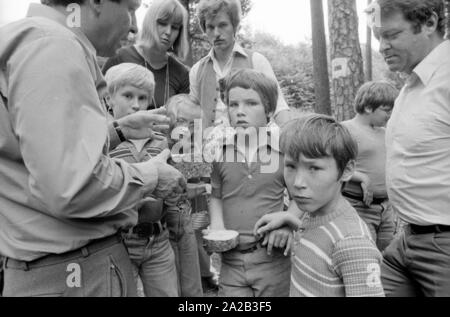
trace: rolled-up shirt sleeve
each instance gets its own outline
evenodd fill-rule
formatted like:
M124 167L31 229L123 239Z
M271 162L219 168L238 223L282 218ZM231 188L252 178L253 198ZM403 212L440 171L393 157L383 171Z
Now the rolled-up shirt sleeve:
M38 201L46 212L58 218L84 219L110 216L131 208L142 198L145 193L153 191L157 183L157 169L149 164L134 165L108 157L106 148L108 132L106 114L100 103L87 53L76 40L61 37L49 36L32 41L23 49L16 51L9 60L7 66L10 72L9 103L14 130L19 140L21 154L29 175L28 183L31 199ZM44 70L41 65L47 65Z
M212 196L213 197L218 199L222 199L222 180L220 174L220 163L214 161L211 176Z

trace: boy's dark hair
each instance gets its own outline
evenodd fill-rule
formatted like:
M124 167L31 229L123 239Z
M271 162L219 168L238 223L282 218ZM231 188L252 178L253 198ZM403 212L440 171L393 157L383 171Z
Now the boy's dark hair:
M364 114L366 109L375 110L382 106L394 107L395 100L398 96L399 92L396 87L388 82L384 81L379 81L375 82L368 82L361 86L357 93L354 104L355 111L360 114Z
M443 37L445 34L445 21L444 0L378 0L382 14L387 16L398 13L402 13L407 21L411 22L415 33L419 33L421 30L423 25L426 25L434 12L438 16L437 32Z
M228 105L230 89L238 87L245 89L252 89L256 91L260 97L265 109L265 114L273 113L276 109L278 98L278 87L276 81L268 77L263 73L250 69L233 69L221 84L221 89L223 93L222 99L226 105Z
M281 151L292 158L293 160L298 161L301 154L307 158L312 159L316 159L326 157L331 157L335 159L339 173L339 178L342 176L345 169L350 161L356 159L358 151L357 144L347 129L333 118L328 116L316 114L311 114L289 121L283 126L281 135L280 144Z
M69 6L67 5L74 3L82 5L85 1L86 0L41 0L41 3L45 5L62 6ZM120 3L123 0L108 0L112 2Z

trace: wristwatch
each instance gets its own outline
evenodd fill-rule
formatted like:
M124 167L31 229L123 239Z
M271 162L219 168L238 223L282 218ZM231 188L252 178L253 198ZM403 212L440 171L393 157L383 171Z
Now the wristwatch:
M121 142L123 142L127 140L124 135L117 121L113 121L113 126Z

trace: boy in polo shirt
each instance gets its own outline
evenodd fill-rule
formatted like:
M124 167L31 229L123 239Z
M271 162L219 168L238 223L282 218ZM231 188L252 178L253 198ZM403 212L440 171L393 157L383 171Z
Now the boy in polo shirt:
M219 285L219 296L230 297L270 297L287 296L289 292L290 261L281 250L276 249L270 254L253 235L253 228L257 220L266 214L283 210L283 202L285 186L282 169L283 157L278 148L276 135L268 135L267 124L276 107L278 95L276 82L259 72L247 69L240 69L231 73L225 80L224 102L227 106L231 124L236 130L236 138L224 142L221 155L214 163L211 177L212 195L210 204L211 230L234 230L240 233L238 247L222 254L222 262Z
M347 130L333 118L321 115L310 115L291 121L284 127L281 137L281 150L285 153L284 174L289 193L305 216L302 220L290 213L276 213L264 216L255 224L255 236L266 234L272 230L286 225L297 231L295 235L292 259L291 296L324 297L383 296L384 294L380 279L380 266L382 257L372 240L368 228L351 205L341 194L342 185L352 177L357 153L357 145Z
M175 256L169 241L169 233L165 224L160 221L164 215L162 200L148 198L140 203L138 207L138 224L123 235L133 267L133 271L136 279L140 278L144 288L144 292L147 297L178 297L178 282L175 261ZM155 84L153 74L146 68L136 64L123 63L109 69L105 76L108 87L108 102L112 109L115 119L140 111L146 110L153 96ZM127 140L121 143L110 153L111 157L119 158L131 163L145 162L168 148L167 138L155 132L151 139L135 140Z
M385 177L386 161L385 128L399 92L391 83L380 81L378 82L369 82L360 87L356 95L354 107L357 114L353 119L342 123L349 131L358 144L358 152L354 174L343 190L343 195L352 205L368 226L372 236L381 252L389 245L394 236L395 230L394 215L392 207L388 199Z

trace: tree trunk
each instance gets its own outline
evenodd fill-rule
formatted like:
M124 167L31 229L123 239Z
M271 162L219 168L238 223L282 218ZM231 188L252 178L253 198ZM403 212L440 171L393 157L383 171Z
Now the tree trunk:
M366 36L367 36L366 43L366 50L365 54L366 58L365 57L366 62L365 67L365 77L366 81L371 81L373 80L373 76L372 55L372 30L368 25ZM370 5L372 1L373 0L368 0L368 5Z
M331 115L330 91L328 71L327 52L325 33L323 10L322 0L310 0L311 6L312 28L313 62L316 101L315 102L315 112L324 114Z
M354 117L355 113L353 107L354 99L357 91L364 82L363 62L358 32L358 20L355 0L328 0L330 41L331 49L332 73L332 86L333 90L332 103L334 107L335 115L339 121L348 120Z
M446 12L447 21L446 26L446 38L449 39L450 39L450 0L445 0Z

